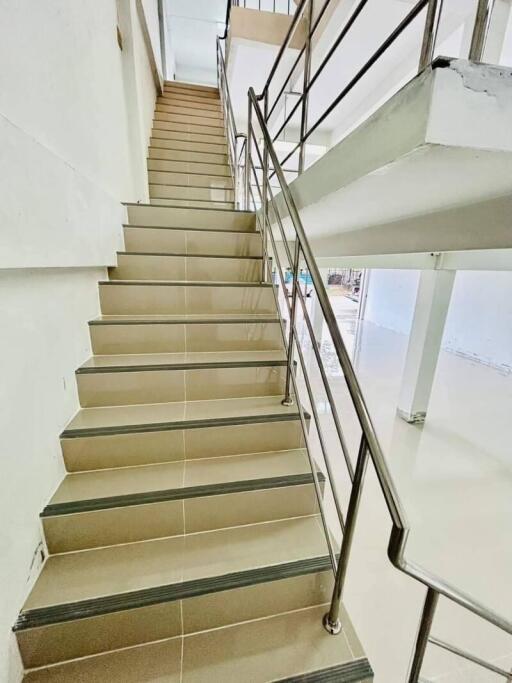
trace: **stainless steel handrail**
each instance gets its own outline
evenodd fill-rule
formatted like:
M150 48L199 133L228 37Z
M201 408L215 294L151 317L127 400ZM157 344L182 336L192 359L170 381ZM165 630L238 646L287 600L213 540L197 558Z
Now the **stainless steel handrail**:
M332 340L335 352L346 382L362 433L346 518L340 520L343 531L341 551L335 574L335 586L329 612L325 617L324 624L329 633L337 634L341 629L339 611L367 465L371 458L392 522L392 529L388 546L388 557L398 569L426 586L427 593L408 679L410 683L417 683L419 676L439 596L445 597L512 635L512 623L497 613L433 573L405 558L405 548L409 533L407 517L382 450L354 369L340 332L299 214L280 164L257 96L251 87L248 92L250 105L247 149L249 153L245 174L253 173L260 196L262 209L257 213L264 246L264 254L269 272L272 266L269 251L266 246L269 238L272 246L283 288L282 270L267 206L272 207L293 274L292 301L287 303L290 323L287 337L283 335L288 355L288 375L295 397L299 394L293 370L293 351L297 350L310 403L314 404L311 386L298 338L294 314L297 299L303 299L298 282L298 265L302 255L310 274L317 297ZM270 197L270 203L263 201L263 194L252 160L251 147L258 150L258 160L263 169L263 184L271 169L278 179L282 197L292 224L295 247L292 254L268 182L266 186ZM325 444L319 439L333 497L338 499ZM264 153L260 153L252 119L253 112L256 117ZM313 410L313 416L317 432L320 428L318 416ZM336 409L331 392L328 399L332 409ZM320 505L325 530L326 524L322 503ZM251 185L248 190L256 207ZM303 308L304 318L308 318L305 304ZM317 362L322 365L321 357L316 354ZM312 326L307 324L308 331L312 336ZM327 540L330 544L329 533L326 529Z
M241 178L242 174L247 174L247 168L245 164L242 167L239 162L240 155L244 152L247 141L247 134L238 132L234 115L227 76L225 62L221 44L222 38L218 36L216 41L217 57L217 73L218 87L224 111L224 125L228 147L228 155L233 176L235 205L238 209L247 204L247 198L244 197L243 203L240 198L241 193L240 188L245 189L246 185L245 178ZM238 140L243 140L238 151Z

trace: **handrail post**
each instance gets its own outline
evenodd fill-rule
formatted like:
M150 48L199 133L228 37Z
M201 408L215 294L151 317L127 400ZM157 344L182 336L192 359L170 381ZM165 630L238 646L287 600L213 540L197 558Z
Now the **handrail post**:
M482 60L494 4L494 0L479 0L478 3L471 43L469 53L469 60L478 62Z
M252 103L250 98L248 98L248 121L247 136L245 158L245 210L248 211L250 204L250 176L251 154L252 132Z
M291 374L293 371L293 354L296 307L297 299L297 287L300 286L299 281L299 272L300 244L298 239L295 240L294 254L292 266L292 298L289 323L289 334L287 354L287 358L286 381L284 398L281 403L286 406L292 406L294 401L291 392ZM282 295L287 296L287 292L285 290Z
M433 60L435 46L443 4L443 0L429 0L421 50L419 64L419 71L424 70Z
M262 182L262 196L263 236L263 254L265 257L267 242L267 237L266 233L267 229L268 213L268 185L269 179L268 175L269 159L269 154L267 145L264 145L263 154L263 166L262 171L263 175ZM265 124L267 123L268 111L268 90L265 90L264 97L264 118ZM262 282L266 282L266 267L265 258L262 259Z
M352 485L343 537L329 612L325 614L323 621L324 628L332 635L336 635L341 632L342 626L339 616L341 602L355 529L362 492L365 475L369 458L369 450L364 433L361 438L354 478Z
M408 680L408 683L418 683L432 625L434 616L438 601L439 595L435 590L429 587L426 594L421 620L416 640L414 653Z
M300 142L298 171L299 175L303 173L305 162L305 151L306 147L305 138L307 131L308 108L309 98L309 85L311 69L311 32L313 21L313 6L314 0L309 0L309 4L305 15L306 19L306 34L305 53L304 72L302 98L300 136Z

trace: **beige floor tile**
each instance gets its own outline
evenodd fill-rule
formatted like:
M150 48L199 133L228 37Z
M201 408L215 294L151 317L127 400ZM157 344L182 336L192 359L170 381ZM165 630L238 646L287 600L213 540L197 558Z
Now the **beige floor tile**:
M150 464L162 462L177 461L184 458L184 434L182 430L171 430L167 431L110 435L104 436L69 438L60 439L66 469L70 472Z
M271 367L250 367L185 370L185 396L187 401L193 401L216 398L221 399L252 396L274 396L284 392L286 368L269 366Z
M152 205L130 204L126 206L130 224L135 225L176 227L181 228L205 228L217 230L244 230L250 232L255 232L255 218L253 214L242 212L227 211L227 212L208 209L190 211L182 208L160 208Z
M206 174L181 172L164 170L148 170L149 183L164 184L183 185L224 188L233 189L233 178L215 174L213 175Z
M47 561L23 608L28 609L116 594L182 581L184 537L173 537L144 542L52 556Z
M167 184L163 184L149 183L149 190L151 199L165 199L188 200L223 202L234 202L234 194L233 190L211 187L196 187Z
M107 314L111 313L120 314L143 314L148 313L157 314L162 313L181 314L186 312L186 293L185 286L179 286L137 285L114 284L112 285L100 285L100 301L102 313Z
M49 504L53 504L115 496L119 496L154 491L182 488L184 481L185 464L181 461L162 464L137 467L129 467L104 471L94 471L67 475L51 499Z
M311 516L226 529L198 534L185 535L184 554L184 579L189 580L209 576L215 576L312 557L323 556L327 554L326 544L318 523L316 516Z
M85 408L95 406L117 406L147 403L152 404L164 402L182 401L186 399L186 388L185 377L187 373L180 370L175 369L159 371L146 371L78 374L76 378L77 382L80 404Z
M184 486L189 487L233 481L240 481L260 478L277 477L293 474L309 473L310 469L305 451L300 449L286 451L258 453L250 453L242 455L187 461L184 470Z
M81 409L69 424L66 429L79 429L101 427L112 427L128 425L148 425L158 423L180 421L184 419L185 413L185 404L178 402L172 403L162 403L146 405L120 406L115 406Z
M93 325L89 326L93 353L99 355L143 353L147 352L158 353L185 352L185 334L186 326L182 324L148 324L136 325L126 324L124 325Z
M335 638L328 635L323 628L322 619L326 607L313 607L264 620L249 622L224 629L212 631L186 637L184 644L183 683L199 683L214 681L230 682L249 681L257 683L284 678L353 660L343 633Z
M333 581L332 572L329 571L274 581L197 597L183 602L183 620L185 633L192 633L237 623L251 619L256 619L316 605L324 605L331 598Z
M39 670L27 674L24 679L24 683L69 683L73 681L77 683L104 683L108 681L114 683L153 683L157 681L164 681L168 683L180 683L181 653L182 646L181 637L168 640L144 646L108 653L84 660L79 660L54 667Z
M150 141L150 146L148 150L148 157L151 159L159 159L181 161L196 163L228 164L228 158L226 153L206 153L189 151L177 150L172 147L172 142L163 140L158 140L153 137Z
M148 171L158 171L189 174L205 174L227 179L232 181L230 167L227 165L203 163L198 162L176 161L160 159L154 159L148 158Z
M252 452L256 450L262 451L283 450L302 447L304 443L300 421L277 421L275 422L264 422L253 424L201 428L184 430L185 447L186 457L190 459L214 457Z
M49 554L63 553L147 540L180 535L184 533L184 511L183 500L119 507L104 510L53 516L43 518L43 526Z
M295 486L291 489L277 488L194 498L185 500L184 505L185 529L186 533L192 533L271 521L315 514L319 512L315 492L312 484L300 486Z

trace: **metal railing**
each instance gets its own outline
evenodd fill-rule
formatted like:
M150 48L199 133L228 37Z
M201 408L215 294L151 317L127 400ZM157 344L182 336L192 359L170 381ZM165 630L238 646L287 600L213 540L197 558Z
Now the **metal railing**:
M419 0L397 27L379 47L312 126L308 126L308 94L318 75L355 22L368 0L361 0L341 30L333 45L314 74L310 74L312 38L331 0L325 0L317 15L313 10L313 0L302 0L262 92L259 96L249 88L248 131L244 143L244 162L241 170L241 152L233 156L237 182L244 181L245 209L255 209L263 244L263 264L262 281L273 281L273 290L287 356L286 388L283 403L287 406L296 401L334 577L334 588L329 612L324 616L324 626L330 634L341 632L340 608L366 473L370 460L375 471L391 520L392 528L388 544L388 557L396 568L425 586L427 590L407 680L411 683L418 683L428 643L448 651L511 681L512 674L452 644L430 634L440 596L444 597L512 636L512 622L445 580L407 558L404 553L411 528L378 439L356 374L341 334L301 219L283 171L283 165L291 155L280 161L273 145L279 134L272 136L269 130L269 120L302 56L304 57L303 92L296 107L302 105L300 139L295 151L299 150L304 165L304 145L311 134L405 29L426 8L426 12L420 59L420 71L428 66L433 57L443 0ZM327 326L336 358L345 381L361 434L354 468L331 384L316 338L299 279L301 263L306 264L324 321ZM333 464L318 409L310 372L301 343L297 320L300 313L319 375L350 485L350 494L346 515L342 509L335 479L339 471L339 461ZM273 104L269 103L270 85L297 25L305 12L307 26L305 43ZM326 514L323 491L318 476L318 466L313 455L316 442L319 447L342 536L339 559ZM489 24L492 0L479 0L470 52L472 59L481 59ZM218 43L219 83L225 107L227 132L236 141L238 137L231 106L222 52ZM277 178L281 204L287 212L286 227L270 179ZM292 271L291 297L286 296L285 270ZM309 401L310 417L302 405Z
M302 91L296 93L298 97L290 111L286 113L284 119L272 135L272 139L275 143L296 115L300 115L298 142L280 161L283 166L298 153L297 174L304 171L305 144L362 79L415 20L425 12L425 19L419 59L419 72L432 62L440 20L443 9L443 0L418 0L398 24L357 71L314 122L308 122L308 112L312 89L346 37L352 32L369 4L369 0L359 0L353 12L345 22L315 71L311 74L311 57L315 40L322 28L322 22L336 3L332 0L301 0L295 13L286 36L275 60L259 99L263 99L265 120L269 124L272 115L276 113L283 97L287 94L287 87L297 88L294 81L299 81L302 74ZM494 0L475 0L477 7L471 44L468 55L472 61L480 61L485 47ZM280 80L280 85L276 85L277 93L270 103L270 90L286 51L297 38L296 32L305 28L306 36L304 42L286 76Z
M217 53L217 77L219 93L221 99L224 115L224 126L228 150L228 158L231 169L234 185L234 197L235 207L239 209L247 206L248 200L244 194L245 190L245 183L241 178L242 170L245 165L241 160L245 152L247 137L246 133L238 133L231 101L224 57L222 50L221 37L217 37L216 45Z

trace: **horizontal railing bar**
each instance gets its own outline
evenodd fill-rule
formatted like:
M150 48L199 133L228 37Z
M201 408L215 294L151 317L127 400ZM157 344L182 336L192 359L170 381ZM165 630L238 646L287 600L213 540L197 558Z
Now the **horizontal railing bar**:
M450 652L492 672L504 677L510 682L512 679L512 672L500 668L474 655L469 652L440 639L432 636L428 638L429 643Z
M387 50L392 45L396 39L418 15L424 8L427 4L429 0L419 0L417 3L396 28L381 45L341 92L332 102L314 124L308 130L301 142L305 142L311 135L361 79L373 65Z

